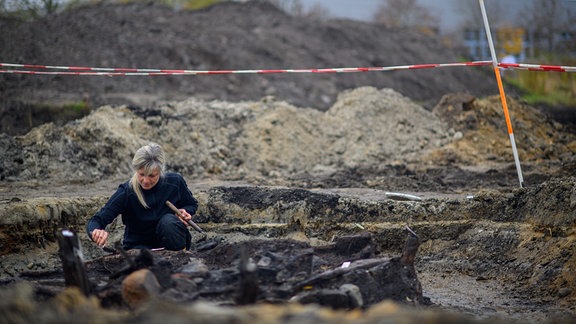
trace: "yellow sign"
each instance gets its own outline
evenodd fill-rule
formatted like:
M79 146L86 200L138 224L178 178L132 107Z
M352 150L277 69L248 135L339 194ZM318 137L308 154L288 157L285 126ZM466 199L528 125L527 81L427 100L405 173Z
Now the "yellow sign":
M505 53L509 54L513 54L517 55L521 53L523 44L523 39L526 31L522 28L510 27L504 27L497 30L497 37L498 45Z

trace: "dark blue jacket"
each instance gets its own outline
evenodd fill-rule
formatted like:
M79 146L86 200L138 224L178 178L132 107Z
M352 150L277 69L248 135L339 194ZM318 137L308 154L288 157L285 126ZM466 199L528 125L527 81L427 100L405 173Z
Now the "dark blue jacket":
M157 224L162 216L169 213L175 214L166 204L167 199L179 209L184 209L193 216L196 211L198 204L188 187L183 177L176 173L166 173L152 189L143 191L145 200L150 208L147 209L141 205L135 193L130 186L129 181L121 184L102 209L95 214L89 221L86 228L89 238L91 232L95 229L105 229L117 216L121 215L125 228L123 243L124 248L128 249L137 246L143 246L158 247L158 240L155 233Z

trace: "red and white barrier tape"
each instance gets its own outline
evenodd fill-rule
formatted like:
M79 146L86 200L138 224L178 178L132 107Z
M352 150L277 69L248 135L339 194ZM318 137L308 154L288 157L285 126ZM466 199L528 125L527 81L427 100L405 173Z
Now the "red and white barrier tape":
M311 69L291 69L249 70L214 70L210 71L194 70L177 70L155 69L119 68L79 67L69 66L53 66L22 64L0 63L0 73L17 74L58 75L78 75L123 76L154 76L177 75L232 74L261 74L284 73L339 73L362 72L372 72L415 69L466 66L485 66L493 63L490 61L475 61L471 62L454 63L436 64L427 64L379 67L339 68ZM67 70L65 71L45 71L47 70Z
M499 67L504 68L524 69L534 71L543 71L564 72L576 72L576 67L566 66L541 65L528 64L506 63L499 63Z
M103 76L157 76L180 75L206 75L229 74L263 74L286 73L340 73L363 72L378 72L400 70L468 66L484 66L491 65L492 61L474 61L470 62L435 64L403 65L399 66L377 67L337 68L311 69L270 69L248 70L181 70L159 69L119 68L86 67L68 66L55 66L5 63L0 63L0 73L11 74L46 75L80 75ZM502 68L523 69L534 71L576 72L576 67L566 66L541 65L509 63L499 63L498 66ZM47 71L49 70L66 70L64 71Z

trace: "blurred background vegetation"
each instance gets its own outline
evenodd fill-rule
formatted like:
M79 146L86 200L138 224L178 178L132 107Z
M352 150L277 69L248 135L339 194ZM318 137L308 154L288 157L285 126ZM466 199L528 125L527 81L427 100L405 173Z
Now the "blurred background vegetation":
M498 1L485 0L486 6L497 48L499 59L511 54L518 63L576 66L576 14L572 9L574 4L568 5L571 0L535 0L526 2L526 6L514 19L504 16ZM459 28L443 35L439 34L439 17L415 0L373 0L380 3L372 18L371 22L391 28L417 28L429 34L436 34L451 46L467 46L470 55L463 60L489 60L478 1L456 1L459 11L466 18ZM510 86L515 87L527 103L569 107L576 107L576 73L542 72L523 70L504 71L504 81ZM0 17L7 19L29 20L49 15L77 6L85 5L100 1L110 1L125 2L145 0L0 0ZM316 19L329 19L329 9L317 4L305 6L302 0L251 0L270 2L291 15ZM234 0L147 0L165 4L177 10L198 10L221 2ZM411 62L414 64L431 62ZM250 0L236 0L245 2Z
M545 104L543 105L557 106L576 107L576 73L543 72L523 70L518 70L505 76L504 80L509 84L521 90L523 100L532 105ZM576 60L572 56L558 59L564 66L576 66Z

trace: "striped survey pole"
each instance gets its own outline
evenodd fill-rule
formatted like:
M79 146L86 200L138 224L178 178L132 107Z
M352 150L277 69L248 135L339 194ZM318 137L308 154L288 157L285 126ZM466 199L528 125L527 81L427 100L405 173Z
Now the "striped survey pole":
M509 136L512 148L517 171L520 184L520 187L523 187L523 178L519 159L510 118L505 94L498 63L494 47L489 25L487 16L483 0L479 0L481 10L484 24L488 40L489 45L495 74L499 90L501 100L506 121Z

